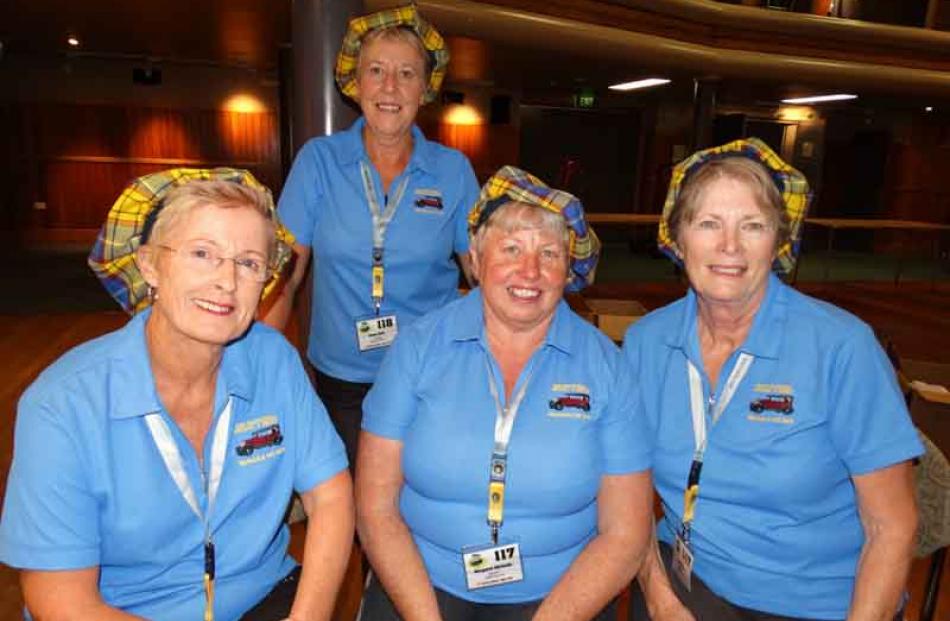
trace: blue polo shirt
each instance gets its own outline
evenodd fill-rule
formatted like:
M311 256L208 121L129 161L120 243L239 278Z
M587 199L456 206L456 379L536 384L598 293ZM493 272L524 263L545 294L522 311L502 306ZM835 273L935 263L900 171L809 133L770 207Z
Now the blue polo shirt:
M144 332L148 310L133 318L125 327L73 349L47 368L20 398L16 423L15 448L0 527L0 560L14 567L46 571L100 567L99 591L108 604L152 620L200 619L204 609L204 526L188 505L168 472L143 416L158 411L168 424L200 506L206 511L207 498L195 452L161 405L151 373ZM296 565L287 554L289 534L283 519L292 490L307 491L346 468L345 451L309 382L297 353L278 332L256 323L245 336L226 347L218 376L213 427L227 402L231 401L232 415L222 479L210 519L216 550L215 618L224 621L238 619ZM247 441L262 432L271 438L247 452ZM210 464L211 432L204 450L204 463Z
M313 292L308 357L322 373L351 382L373 382L386 348L359 352L355 321L375 314L371 293L372 221L359 166L364 161L371 169L381 211L386 206L381 181L367 154L361 137L365 122L361 117L346 131L308 141L298 153L279 200L278 212L283 222L294 234L298 243L312 248L313 268ZM408 186L385 234L385 293L379 314L396 314L399 331L407 329L416 318L458 297L459 272L452 254L468 251L467 216L480 191L471 166L462 153L427 140L416 126L412 127L413 152L405 171L390 184L392 192L408 177Z
M528 390L515 420L509 446L504 518L499 541L520 541L525 580L468 592L461 560L462 548L490 543L490 531L486 522L489 468L493 445L496 408L488 386L488 362L502 398L504 386L500 368L490 355L485 335L481 291L476 288L470 295L424 317L398 337L364 403L363 429L402 442L404 484L399 505L435 587L474 602L509 603L542 600L597 531L597 497L602 475L629 473L649 469L650 448L641 422L636 416L636 387L618 349L595 328L572 312L563 301L558 305L546 339L523 370L512 395L528 380ZM586 398L590 410L579 406Z
M852 478L920 455L923 450L911 423L892 368L870 328L854 316L834 306L799 293L771 275L763 301L744 344L724 364L713 394L720 394L741 351L755 356L752 365L719 421L709 432L691 538L695 557L694 572L719 596L737 605L784 616L820 619L845 619L851 598L859 554L864 541ZM683 494L695 445L690 412L687 360L703 370L697 333L696 298L692 290L686 297L646 316L628 330L623 349L645 391L643 397L648 422L655 427L654 479L666 514L659 531L660 539L672 543L683 512ZM711 389L703 371L703 396L708 399Z

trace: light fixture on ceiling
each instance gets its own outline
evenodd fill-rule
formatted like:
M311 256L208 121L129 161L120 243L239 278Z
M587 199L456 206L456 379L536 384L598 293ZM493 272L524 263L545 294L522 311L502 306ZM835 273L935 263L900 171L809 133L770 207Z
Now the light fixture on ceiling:
M74 48L80 46L80 41L78 37L74 35L69 35L66 40L69 46Z
M610 90L623 91L627 91L652 87L670 83L671 80L662 78L648 78L639 80L612 85L607 88Z
M931 112L934 110L933 106L927 106L924 108L926 112Z
M852 94L828 94L830 95L825 95L791 98L781 100L782 103L791 104L802 104L817 103L850 100L857 99L859 96Z

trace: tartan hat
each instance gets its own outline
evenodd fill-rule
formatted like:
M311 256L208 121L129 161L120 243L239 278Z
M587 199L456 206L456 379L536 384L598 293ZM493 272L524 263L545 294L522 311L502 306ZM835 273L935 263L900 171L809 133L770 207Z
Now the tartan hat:
M474 238L476 232L501 205L514 201L541 207L564 217L569 233L569 280L565 291L576 292L593 283L601 246L599 239L585 220L583 207L579 199L569 193L548 187L544 182L527 172L513 166L503 166L482 187L477 201L469 213L468 220L470 238Z
M782 197L789 222L789 239L778 248L773 268L777 272L788 274L793 270L799 254L803 221L813 196L806 178L802 173L786 163L766 144L760 139L753 137L734 141L727 144L698 151L674 166L669 188L659 226L658 237L658 248L680 266L682 262L676 254L677 247L669 225L669 219L685 180L708 162L729 157L745 157L763 165L777 187Z
M134 314L148 307L151 302L148 293L149 287L139 269L134 256L139 246L146 242L159 213L164 206L164 200L171 190L195 180L224 180L248 186L267 193L269 210L274 216L277 253L272 277L265 286L263 296L270 294L279 280L281 269L290 257L294 237L277 219L270 191L245 170L229 168L201 169L176 168L139 177L125 188L110 210L88 259L89 265L108 292L127 313Z
M350 21L337 58L335 72L336 82L345 95L355 100L357 93L357 70L360 51L363 38L368 32L382 28L405 27L411 30L418 36L428 53L432 68L424 96L424 103L429 103L435 99L443 81L449 60L449 52L442 37L434 27L420 15L414 4L384 10L368 15L354 18Z

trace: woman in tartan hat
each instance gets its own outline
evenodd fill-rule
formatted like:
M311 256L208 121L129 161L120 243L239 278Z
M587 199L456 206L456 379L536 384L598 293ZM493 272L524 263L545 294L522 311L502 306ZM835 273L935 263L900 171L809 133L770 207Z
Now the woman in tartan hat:
M420 106L436 98L450 57L444 40L411 4L351 20L337 59L336 78L341 91L358 104L363 115L347 130L308 141L299 151L279 201L279 215L296 237L294 269L284 290L265 320L282 330L288 320L293 298L313 257L313 280L307 357L316 370L316 387L347 447L352 462L355 456L361 416L361 402L373 381L384 354L398 332L429 311L458 297L459 272L455 257L465 257L468 247L465 217L479 190L469 162L460 152L427 140L414 123Z
M851 314L791 289L772 272L791 273L797 255L801 224L811 197L806 179L759 140L752 138L698 152L675 167L659 233L660 248L684 268L691 289L686 297L641 319L628 330L623 349L644 391L646 418L656 434L653 472L665 515L657 530L659 542L638 577L646 601L637 591L630 619L699 619L705 621L755 621L799 619L897 619L913 547L916 513L910 460L923 452L889 363L870 328Z
M650 447L644 426L633 416L637 397L633 377L618 348L590 324L572 312L562 297L565 290L576 292L592 281L600 247L576 197L548 187L531 175L509 165L489 179L469 217L472 240L471 261L479 286L465 297L421 319L401 335L389 353L366 400L357 474L358 529L374 572L363 601L363 621L422 620L615 619L616 609L610 602L636 572L651 530L652 495L649 468Z
M122 307L134 315L125 327L73 349L44 371L19 400L15 449L0 531L0 561L21 569L24 600L33 618L259 621L285 619L329 619L349 553L353 530L353 504L344 448L317 398L295 349L275 330L253 322L259 302L279 273L290 237L277 220L270 193L246 171L178 169L140 177L116 200L90 257L90 264ZM284 516L293 491L299 492L309 516L303 572L287 553L289 535Z

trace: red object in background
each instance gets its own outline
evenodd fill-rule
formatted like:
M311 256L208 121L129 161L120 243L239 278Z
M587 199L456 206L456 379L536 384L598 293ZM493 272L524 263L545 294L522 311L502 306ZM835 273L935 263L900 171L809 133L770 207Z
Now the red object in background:
M834 0L813 0L811 13L822 16L830 16L833 14L834 6Z

